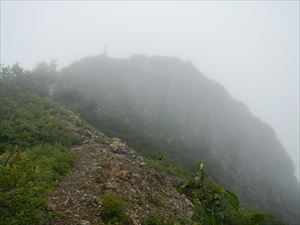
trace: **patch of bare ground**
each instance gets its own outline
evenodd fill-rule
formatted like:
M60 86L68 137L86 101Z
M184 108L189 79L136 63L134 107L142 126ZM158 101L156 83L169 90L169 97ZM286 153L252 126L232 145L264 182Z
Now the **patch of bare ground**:
M193 207L189 200L178 193L173 185L174 181L174 177L159 174L147 166L142 157L133 150L116 138L111 139L94 129L88 126L80 126L75 123L70 123L71 131L79 137L81 143L71 149L75 157L73 165L69 172L59 181L57 187L49 198L49 202L47 206L48 211L54 215L47 223L47 225L57 224L60 225L75 225L102 224L100 212L101 204L101 196L106 193L111 193L121 196L127 204L126 212L130 220L130 224L140 224L140 219L147 214L158 210L165 215L174 216L178 216L184 218L190 218L193 212ZM79 119L72 115L73 119Z

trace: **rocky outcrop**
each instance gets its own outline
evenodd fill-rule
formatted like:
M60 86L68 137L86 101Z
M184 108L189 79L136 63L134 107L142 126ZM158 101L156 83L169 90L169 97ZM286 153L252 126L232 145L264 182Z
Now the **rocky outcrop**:
M149 168L145 162L142 156L137 155L135 151L129 147L118 138L111 139L89 126L85 125L80 121L79 117L68 111L68 115L63 115L70 125L70 129L79 139L80 143L70 149L74 153L75 159L72 169L62 180L58 182L57 187L53 192L49 199L47 210L52 211L56 215L60 215L49 221L48 224L74 225L102 224L101 217L99 211L102 203L101 196L106 193L112 193L123 197L127 203L127 212L132 224L140 224L140 219L147 214L158 210L165 215L175 215L184 218L190 218L193 213L193 206L188 199L177 192L173 184L174 178L162 175ZM159 204L153 199L161 199Z

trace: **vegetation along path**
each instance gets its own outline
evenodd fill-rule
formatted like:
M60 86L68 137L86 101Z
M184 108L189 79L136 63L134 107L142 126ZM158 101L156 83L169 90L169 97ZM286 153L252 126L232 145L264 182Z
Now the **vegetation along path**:
M130 148L116 138L110 139L98 131L86 125L75 125L74 121L80 120L74 114L70 113L69 117L71 118L70 125L72 131L80 140L80 144L71 149L75 157L72 169L59 182L57 188L53 191L46 209L53 213L53 218L48 221L48 224L62 224L66 225L81 224L102 224L105 216L105 207L110 207L103 205L103 198L108 195L114 196L118 196L126 203L125 214L118 220L123 220L123 224L141 224L141 219L152 212L160 211L171 217L179 217L189 219L193 212L193 207L189 200L177 192L175 187L176 179L171 176L164 176L148 168L142 157L137 155L134 150Z

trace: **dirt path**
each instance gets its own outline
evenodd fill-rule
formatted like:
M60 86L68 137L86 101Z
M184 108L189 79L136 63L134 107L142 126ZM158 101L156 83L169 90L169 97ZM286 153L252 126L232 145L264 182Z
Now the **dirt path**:
M49 198L48 210L54 214L53 218L47 222L47 225L77 225L102 224L100 212L101 204L101 195L105 193L112 193L120 196L128 203L126 211L130 220L130 224L136 225L140 225L140 219L149 213L158 211L164 215L179 216L182 218L190 218L193 212L193 207L189 201L183 196L178 193L172 183L174 178L162 175L156 172L147 166L142 157L135 153L135 151L116 138L111 139L104 135L100 132L88 126L82 127L70 123L71 130L80 140L81 144L74 146L71 150L75 157L73 165L70 171L59 181L58 185Z
M100 223L99 218L99 208L100 204L99 197L103 191L103 185L97 183L95 178L100 169L99 160L101 157L101 152L105 149L97 145L83 145L72 148L75 158L74 165L70 171L61 181L59 185L50 198L49 206L52 208L62 216L48 223L51 224L72 225L84 223L82 220L93 221L93 223Z

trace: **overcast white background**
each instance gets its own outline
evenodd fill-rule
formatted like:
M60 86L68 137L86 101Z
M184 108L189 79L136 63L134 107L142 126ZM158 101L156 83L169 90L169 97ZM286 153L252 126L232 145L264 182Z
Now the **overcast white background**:
M39 61L49 61L56 58L60 67L82 57L102 53L105 41L108 47L108 54L113 57L127 57L133 54L160 55L177 56L185 60L191 60L196 67L208 77L221 83L231 94L234 98L246 103L252 112L274 128L280 140L295 163L297 176L299 179L299 23L299 1L253 1L247 2L243 1L179 2L157 2L127 2L123 1L105 2L92 2L24 1L1 1L1 64L10 65L16 62L27 68L31 68Z

